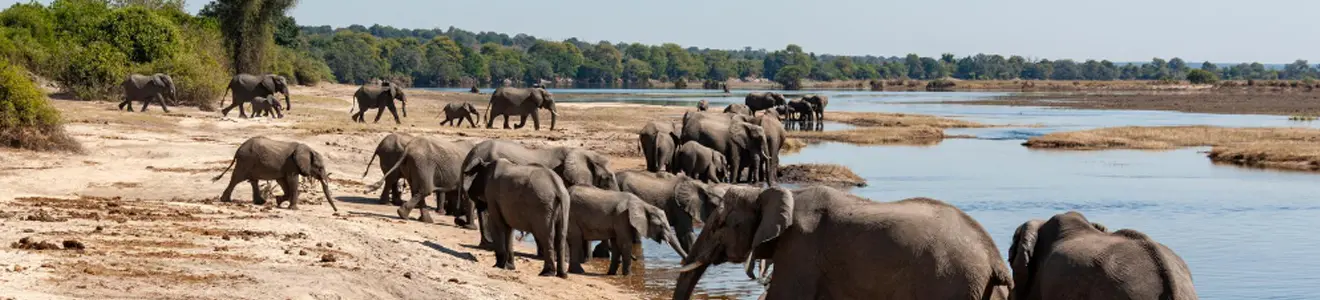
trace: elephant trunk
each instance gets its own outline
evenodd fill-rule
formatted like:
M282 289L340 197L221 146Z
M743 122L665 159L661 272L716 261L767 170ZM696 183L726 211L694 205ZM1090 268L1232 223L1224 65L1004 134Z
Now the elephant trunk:
M552 132L555 128L557 117L558 114L556 109L552 107L550 110L551 114L551 124L550 129Z
M677 238L673 232L667 231L664 234L664 238L667 243L679 254L682 259L686 259L688 255L682 245Z
M407 105L407 101L401 99L400 101L401 105L401 109L403 117L407 117L407 111L406 109Z
M691 299L696 286L702 276L708 267L708 264L701 263L690 270L679 274L675 287L672 300L686 300Z
M286 88L284 92L284 96L286 104L284 110L291 110L290 94L289 93Z
M323 176L320 181L327 203L331 206L334 211L337 212L337 208L333 200L332 195L328 186L327 180Z

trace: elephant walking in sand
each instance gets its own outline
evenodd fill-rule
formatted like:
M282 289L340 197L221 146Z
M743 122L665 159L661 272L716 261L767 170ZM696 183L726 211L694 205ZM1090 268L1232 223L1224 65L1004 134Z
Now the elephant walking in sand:
M646 170L652 172L658 172L667 169L671 172L670 165L673 160L677 146L677 142L679 138L677 130L672 122L664 121L651 121L646 124L639 134L639 145L646 161Z
M231 91L233 92L231 104L221 110L222 115L226 116L233 108L237 107L240 112L240 117L248 117L244 111L243 104L247 103L258 97L268 97L278 93L283 93L285 100L284 110L291 110L290 94L288 87L288 79L282 76L271 74L262 75L238 74L232 78L226 89L226 95ZM223 104L223 98L220 103Z
M446 118L439 124L442 126L449 124L451 124L456 127L460 126L465 119L472 128L476 128L475 122L473 121L474 117L479 119L479 111L470 103L465 102L463 103L448 103L443 109Z
M487 106L487 117L486 128L492 128L494 120L497 116L504 116L504 129L509 129L508 119L511 115L521 117L520 122L515 128L521 128L526 125L527 116L531 116L535 130L539 130L539 116L538 109L548 109L551 114L550 130L554 130L558 114L552 94L543 88L520 88L502 87L493 92Z
M350 114L355 107L359 112L352 114L352 119L356 122L365 122L364 114L370 109L378 109L374 122L378 123L385 110L388 109L396 122L396 124L401 124L398 113L395 109L394 100L398 100L401 105L400 109L404 117L408 117L406 108L407 104L406 96L402 89L396 85L388 84L378 86L366 85L360 87L354 94L355 106L350 108Z
M276 205L284 201L290 202L288 209L298 209L299 181L303 175L320 181L326 201L337 211L328 186L328 174L325 167L326 161L322 155L305 144L287 141L280 141L258 136L249 139L240 145L231 162L220 175L211 179L216 182L232 169L231 180L221 196L221 202L230 202L233 189L241 182L247 181L251 184L254 204L263 205L266 201L261 195L258 180L276 180L285 194L278 198Z
M157 73L152 75L131 74L121 83L124 93L123 101L118 105L120 109L124 109L126 105L128 111L132 112L132 101L142 100L142 107L141 111L145 112L149 104L153 101L157 101L164 112L168 113L169 111L166 100L175 100L176 94L176 90L174 82L170 76L165 74Z

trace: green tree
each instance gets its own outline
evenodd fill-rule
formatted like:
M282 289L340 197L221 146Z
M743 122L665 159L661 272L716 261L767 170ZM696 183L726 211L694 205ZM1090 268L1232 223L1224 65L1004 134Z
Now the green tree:
M764 60L764 77L773 79L777 81L779 77L777 74L781 68L792 66L797 66L795 72L802 72L799 77L804 77L810 73L812 66L812 61L809 55L799 46L794 44L790 44L783 50L769 53Z
M481 54L488 57L488 67L490 74L491 80L497 84L502 84L504 80L518 80L524 77L525 72L524 59L524 55L518 50L493 43L487 43L482 46Z
M1218 76L1211 72L1206 70L1200 69L1190 70L1186 77L1189 82L1193 84L1212 84L1218 81Z
M267 65L262 61L266 58L267 45L273 43L274 21L297 4L297 0L216 0L204 6L200 15L216 18L219 22L221 30L225 37L235 72L239 73L258 74L263 73L261 67Z
M623 65L622 77L625 82L633 83L644 82L652 77L652 70L649 64L639 59L627 58Z
M490 77L489 64L486 57L476 50L467 46L461 46L461 54L463 58L462 64L463 66L463 73L468 76L475 79L478 83L486 83L490 81Z
M418 78L422 83L433 86L442 86L458 84L463 75L463 67L462 63L463 59L461 47L447 36L437 36L424 45L424 53L423 66L421 70L421 74Z
M624 68L623 63L623 53L614 46L607 42L601 42L596 45L586 49L584 52L584 64L579 68L577 79L588 82L595 82L612 83L621 77Z
M136 63L145 63L160 59L167 59L179 50L180 46L177 28L167 19L160 17L140 5L127 8L116 10L111 16L104 26L104 34L102 38L128 56L129 60Z
M1208 71L1212 73L1218 73L1219 71L1219 67L1215 64L1212 63L1208 61L1206 61L1201 65L1201 69L1204 70Z
M809 72L798 65L789 65L779 69L774 80L781 85L787 90L796 90L801 89L801 81L807 74Z
M547 77L542 77L539 79L553 79L557 77L570 78L576 75L578 68L582 65L583 59L582 52L574 44L565 42L556 42L537 40L527 51L528 56L535 61L543 61L550 63L552 74Z
M711 50L705 52L703 59L707 67L704 77L716 81L724 81L731 77L739 76L738 70L729 52L718 50Z
M374 78L379 78L385 75L388 67L381 57L376 38L368 34L349 31L339 31L328 42L323 58L326 63L334 72L334 76L342 82L358 84L362 84Z

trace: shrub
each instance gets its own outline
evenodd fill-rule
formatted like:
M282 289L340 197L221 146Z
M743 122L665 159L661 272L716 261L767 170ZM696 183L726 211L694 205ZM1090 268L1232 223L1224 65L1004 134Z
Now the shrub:
M926 84L926 90L931 91L946 91L956 86L956 83L950 80L944 79L938 79L930 81Z
M57 80L61 81L77 98L86 100L95 99L110 99L117 86L125 77L126 71L123 62L127 61L127 56L114 47L104 42L95 42L85 47L77 50L70 58L64 71L57 76Z
M115 11L105 24L102 35L103 39L113 45L117 46L121 52L125 53L132 62L141 63L147 63L157 60L168 59L177 53L181 48L176 26L168 19L157 15L141 6L131 6L131 7Z
M27 71L6 61L0 60L0 144L10 147L38 150L58 150L80 152L81 148L77 142L65 134L58 111L51 107L46 98L27 77Z

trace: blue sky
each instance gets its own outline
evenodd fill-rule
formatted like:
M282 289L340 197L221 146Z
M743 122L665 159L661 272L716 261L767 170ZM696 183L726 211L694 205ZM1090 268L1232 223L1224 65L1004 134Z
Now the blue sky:
M598 0L516 1L502 0L387 0L351 1L304 0L290 13L303 25L326 25L379 24L405 28L444 28L454 26L468 30L531 34L541 38L621 41L653 44L669 42L706 48L735 49L745 47L779 49L794 42L808 51L828 54L900 56L910 52L929 57L948 52L960 56L978 53L1016 54L1034 58L1108 59L1115 61L1148 61L1153 57L1181 57L1189 61L1288 63L1298 58L1320 61L1314 53L1320 52L1320 22L1314 22L1314 13L1320 10L1320 0L1117 0L1095 1L1059 0L923 0L919 1L845 0L789 1L777 0L670 0L666 1ZM209 0L189 0L188 6L195 12Z

